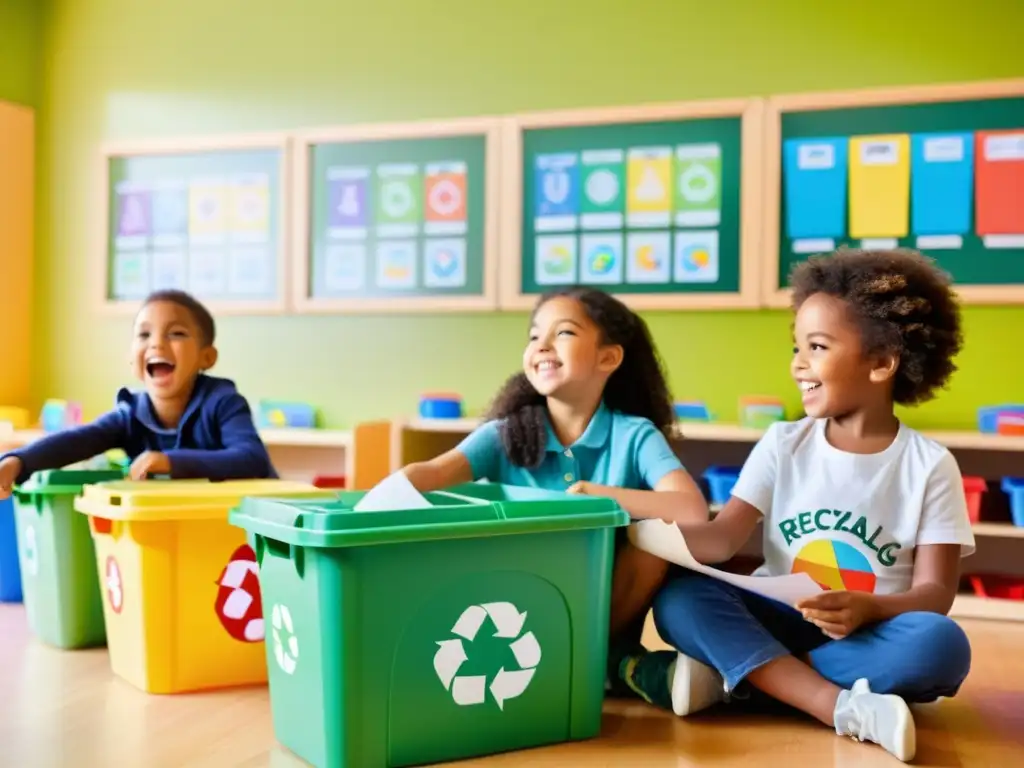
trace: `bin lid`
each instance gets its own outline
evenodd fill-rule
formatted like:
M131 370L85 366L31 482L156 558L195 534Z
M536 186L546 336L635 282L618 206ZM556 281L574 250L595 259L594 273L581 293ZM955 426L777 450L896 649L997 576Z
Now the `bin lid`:
M86 470L75 470L71 469L49 470L33 473L25 483L15 488L18 493L29 495L63 495L80 493L83 487L91 484L120 479L124 477L124 469Z
M212 482L208 480L155 480L133 481L122 480L84 486L81 497L75 499L75 510L96 517L117 520L148 521L209 519L226 516L227 512L246 496L281 497L303 496L328 501L337 495L306 483L273 479Z
M613 499L574 495L532 488L480 483L472 483L445 490L423 494L430 506L425 508L384 511L357 511L353 509L366 491L341 492L331 501L246 498L229 514L229 522L250 532L275 540L300 546L332 548L527 533L541 533L627 526L630 518Z

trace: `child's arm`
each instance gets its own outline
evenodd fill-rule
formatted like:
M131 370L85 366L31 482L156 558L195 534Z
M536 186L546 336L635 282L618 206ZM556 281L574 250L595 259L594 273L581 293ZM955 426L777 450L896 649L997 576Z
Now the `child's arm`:
M254 424L248 402L239 394L234 394L217 404L217 415L223 447L219 449L172 449L164 452L170 465L170 476L174 479L192 479L203 478L216 481L238 479L258 479L272 477L273 470L269 455Z
M402 470L412 485L421 493L446 488L486 477L491 478L496 477L498 462L502 448L496 421L481 425L462 441L458 446L431 460L409 464Z

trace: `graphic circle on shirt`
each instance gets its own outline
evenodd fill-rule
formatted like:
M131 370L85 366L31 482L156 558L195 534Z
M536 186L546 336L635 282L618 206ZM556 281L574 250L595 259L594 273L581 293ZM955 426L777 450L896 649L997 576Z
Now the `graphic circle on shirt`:
M801 549L793 560L792 573L806 573L820 586L826 590L838 590L874 592L877 578L866 556L848 543L823 539L810 542Z
M247 545L242 545L235 550L230 561L223 570L217 582L218 592L214 607L222 626L233 639L243 642L263 642L265 633L257 562L254 551Z

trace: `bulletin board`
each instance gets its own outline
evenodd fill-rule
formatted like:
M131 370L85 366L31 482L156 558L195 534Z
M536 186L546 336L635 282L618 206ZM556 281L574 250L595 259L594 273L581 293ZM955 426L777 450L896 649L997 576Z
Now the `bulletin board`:
M132 312L150 291L175 288L190 292L219 314L271 314L285 311L287 303L287 185L289 157L287 136L260 135L108 145L101 152L103 244L98 253L102 255L101 284L97 289L103 311Z
M298 138L295 184L294 305L297 311L330 313L494 310L497 305L497 223L500 121L484 118L442 122L351 126L302 135Z
M788 278L792 268L814 254L826 253L842 245L861 248L910 247L925 253L952 276L957 292L966 304L1024 303L1024 80L790 96L769 99L766 113L765 240L767 255L763 292L769 307L789 304Z
M543 292L567 285L590 285L611 292L636 309L700 309L755 308L759 301L759 264L762 104L761 100L730 100L542 113L508 118L504 145L501 305L507 309L529 308Z

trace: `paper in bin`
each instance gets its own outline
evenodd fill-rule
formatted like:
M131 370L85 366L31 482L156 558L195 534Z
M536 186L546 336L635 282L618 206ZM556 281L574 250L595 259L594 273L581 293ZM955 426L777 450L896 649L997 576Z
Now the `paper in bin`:
M366 493L360 501L354 506L353 511L360 512L405 510L410 509L422 509L432 506L425 498L412 484L402 470L388 476Z

